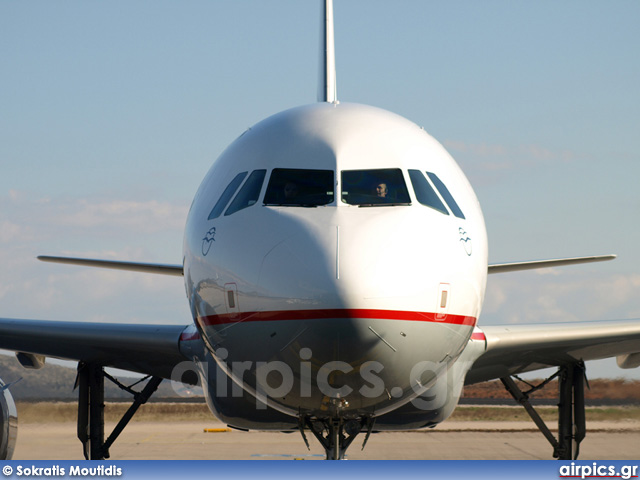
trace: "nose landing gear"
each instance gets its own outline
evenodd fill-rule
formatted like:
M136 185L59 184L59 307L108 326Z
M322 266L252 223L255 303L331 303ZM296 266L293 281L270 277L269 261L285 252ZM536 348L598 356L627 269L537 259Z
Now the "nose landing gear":
M364 448L372 431L375 421L372 417L365 417L350 419L346 419L341 417L331 418L320 418L308 416L301 416L299 420L299 429L308 449L310 447L305 434L305 429L310 430L312 434L316 437L325 450L327 460L343 460L345 456L346 451L358 434L362 431L367 431L366 436L364 440L362 448Z

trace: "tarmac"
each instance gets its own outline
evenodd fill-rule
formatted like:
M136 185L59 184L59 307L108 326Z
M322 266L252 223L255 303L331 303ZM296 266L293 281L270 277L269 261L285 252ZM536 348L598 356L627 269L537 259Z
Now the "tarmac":
M213 419L205 422L131 422L110 449L110 460L156 459L197 460L318 460L324 458L324 453L317 440L308 433L309 451L299 433L227 431L226 426ZM384 432L371 435L365 449L361 449L365 434L358 435L346 454L349 460L372 459L416 460L423 459L444 460L471 459L490 460L509 459L513 460L552 459L552 447L532 423L526 422L446 422L434 429L408 432ZM82 447L76 436L76 424L72 422L38 424L30 423L19 425L18 438L13 460L83 460ZM587 426L587 436L580 446L580 460L636 460L640 458L640 421L627 422L590 422ZM114 425L107 425L105 429L108 435ZM223 431L205 432L205 428Z

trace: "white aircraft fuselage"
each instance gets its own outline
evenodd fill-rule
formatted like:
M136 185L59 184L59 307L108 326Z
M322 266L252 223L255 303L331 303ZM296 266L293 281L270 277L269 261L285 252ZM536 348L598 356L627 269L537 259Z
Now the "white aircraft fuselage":
M201 374L206 377L208 404L219 417L238 428L283 428L282 422L271 422L273 409L296 425L298 415L332 418L382 417L436 388L449 388L446 412L440 401L431 408L410 408L412 415L390 423L400 429L438 423L454 409L469 363L459 362L459 369L451 369L468 346L483 303L487 273L487 241L485 225L477 198L460 168L441 145L417 125L397 115L374 107L344 103L318 103L275 114L246 131L216 160L198 190L188 217L184 243L184 276L195 324L208 350ZM271 408L255 408L251 415L235 415L239 400L228 403L221 397L232 396L225 383L212 377L213 358L217 371L229 376L245 397L257 397Z
M299 431L308 447L308 432L323 446L327 459L342 459L356 436L366 431L363 446L374 431L412 429L435 426L454 412L464 384L500 379L508 392L524 407L553 447L554 458L575 459L586 433L584 385L585 361L614 357L623 369L640 365L640 321L494 326L478 329L488 274L613 260L615 254L488 264L486 227L478 201L462 171L443 147L420 127L402 117L374 107L337 102L332 0L322 0L320 81L317 104L291 109L267 118L239 136L213 164L195 196L186 223L182 265L50 256L37 257L48 262L184 277L193 325L119 324L0 318L0 347L16 352L19 363L28 368L41 368L47 356L78 361L78 434L86 459L109 459L109 448L140 405L147 401L164 378L202 385L209 408L224 423L238 429ZM121 368L150 376L144 388L135 394L134 402L106 441L104 433L104 389L105 367ZM527 402L528 394L558 377L558 439ZM11 458L16 441L17 413L8 386L0 382L0 458ZM549 379L523 393L511 376L549 366L559 368Z

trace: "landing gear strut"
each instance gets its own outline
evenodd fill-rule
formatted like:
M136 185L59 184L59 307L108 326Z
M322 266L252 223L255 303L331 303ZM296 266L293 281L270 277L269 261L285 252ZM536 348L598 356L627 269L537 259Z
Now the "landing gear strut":
M526 392L522 392L511 377L505 377L500 379L505 387L517 402L522 405L543 434L554 448L553 457L562 460L577 459L579 454L579 445L586 435L586 422L584 397L585 377L585 366L583 362L579 362L562 367L553 375L538 386L534 386ZM556 439L529 401L529 394L543 387L557 376L559 380L558 429L558 438Z
M110 458L109 449L113 443L131 419L141 405L145 403L155 391L163 379L156 377L150 377L145 387L141 392L137 392L128 387L123 385L104 371L103 366L98 364L81 362L78 366L78 373L76 384L79 390L78 403L78 416L77 435L83 446L84 455L86 460L102 460ZM116 426L110 436L104 441L104 381L105 377L135 397L131 406Z
M340 417L336 418L323 419L301 416L299 422L299 428L308 449L309 445L303 429L308 428L318 440L325 450L327 460L343 460L345 456L346 451L358 434L365 428L367 432L362 448L366 445L368 439L372 431L375 420L370 417L348 420Z

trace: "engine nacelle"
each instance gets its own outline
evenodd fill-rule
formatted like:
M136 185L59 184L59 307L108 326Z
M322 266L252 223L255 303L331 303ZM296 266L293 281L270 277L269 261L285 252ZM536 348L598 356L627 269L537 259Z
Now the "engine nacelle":
M9 386L5 384L0 378L0 408L1 412L0 419L0 459L4 460L8 460L12 459L17 439L18 422L16 405L9 390Z

